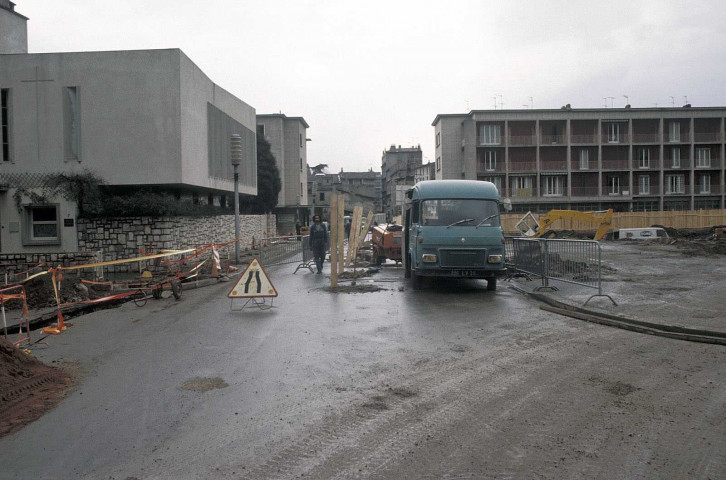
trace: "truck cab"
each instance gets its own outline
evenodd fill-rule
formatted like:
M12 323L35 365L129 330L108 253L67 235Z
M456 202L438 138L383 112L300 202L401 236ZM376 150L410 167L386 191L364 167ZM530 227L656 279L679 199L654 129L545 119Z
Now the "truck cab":
M453 180L421 181L407 191L404 208L404 239L405 253L403 257L406 278L411 278L414 288L420 288L422 277L428 276L481 279L487 279L487 290L496 290L497 278L506 274L504 237L500 221L500 199L495 184L483 181Z

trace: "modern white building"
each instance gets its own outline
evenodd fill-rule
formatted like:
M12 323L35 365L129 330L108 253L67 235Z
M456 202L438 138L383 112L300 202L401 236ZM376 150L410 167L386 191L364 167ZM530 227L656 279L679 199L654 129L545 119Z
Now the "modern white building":
M28 251L36 248L42 252L76 250L76 232L73 226L75 211L61 201L51 206L38 206L24 198L19 212L13 199L14 187L21 184L27 188L42 186L43 175L90 170L111 186L134 188L141 186L159 189L205 203L230 204L233 191L233 168L230 161L229 137L233 134L241 135L243 143L243 162L240 168L240 193L256 195L256 172L255 109L214 83L180 49L28 54L0 54L0 101L2 109L2 147L0 157L0 252Z
M307 130L309 126L303 117L289 117L283 114L262 114L256 116L257 135L261 135L269 142L280 173L281 187L275 212L279 232L294 232L296 222L304 223L309 213L307 185L308 172L307 163Z

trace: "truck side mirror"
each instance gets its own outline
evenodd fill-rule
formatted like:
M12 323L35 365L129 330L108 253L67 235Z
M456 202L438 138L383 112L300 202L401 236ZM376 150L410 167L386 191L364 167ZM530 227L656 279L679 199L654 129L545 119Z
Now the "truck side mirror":
M507 198L503 198L500 200L500 204L503 206L504 210L508 212L512 210L512 206L511 199Z

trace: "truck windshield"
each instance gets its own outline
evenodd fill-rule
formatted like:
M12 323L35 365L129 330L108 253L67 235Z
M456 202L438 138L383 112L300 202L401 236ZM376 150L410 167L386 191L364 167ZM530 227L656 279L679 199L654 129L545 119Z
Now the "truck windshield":
M500 226L499 208L497 202L493 200L473 199L437 199L423 201L421 207L422 225L429 226L449 226L473 227Z

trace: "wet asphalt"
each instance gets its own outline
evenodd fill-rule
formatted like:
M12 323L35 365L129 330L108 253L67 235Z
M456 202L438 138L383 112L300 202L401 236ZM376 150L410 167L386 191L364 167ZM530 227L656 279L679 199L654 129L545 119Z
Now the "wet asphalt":
M474 335L494 329L515 315L534 321L542 314L524 297L501 284L497 292L487 292L485 281L426 282L422 291L410 290L400 267L389 263L377 274L356 283L377 285L382 291L365 293L329 293L328 263L322 276L303 270L294 275L294 264L266 269L279 294L270 310L246 309L237 313L243 301L226 299L232 282L185 292L179 302L171 298L150 301L142 308L129 303L120 308L95 312L72 320L73 326L63 335L46 338L47 346L39 346L32 352L45 362L64 365L79 373L80 384L56 409L15 434L0 440L0 447L5 453L4 478L142 478L174 471L204 476L217 465L253 463L265 453L265 447L336 411L340 405L364 399L367 389L380 387L392 370L405 369L422 357L446 355L472 348ZM183 382L196 378L221 378L229 387L202 392L181 389Z
M419 292L411 289L400 267L390 264L357 284L378 286L381 291L364 293L332 293L327 290L329 263L321 276L288 265L266 268L279 294L272 309L234 311L227 296L231 283L184 292L180 301L169 298L97 312L73 320L74 326L32 352L45 362L59 364L78 373L79 385L59 406L34 423L0 441L4 457L1 478L107 478L111 479L218 478L381 478L452 478L448 472L482 472L485 466L461 468L487 457L481 452L447 465L447 460L481 444L481 435L498 432L489 462L500 463L503 472L531 473L532 466L519 463L544 404L562 406L542 438L576 437L584 430L580 427L566 435L556 426L574 413L568 390L583 390L583 406L578 410L589 425L601 425L600 438L610 438L613 418L591 419L590 408L601 397L587 389L599 382L627 392L671 387L656 370L668 359L683 355L682 369L713 380L715 364L724 359L723 347L695 346L585 323L539 310L538 303L500 282L497 292L488 292L484 281L427 281ZM722 379L701 395L709 427L718 432L726 397ZM398 440L403 433L425 438L439 430L450 440L409 463L404 460L411 446ZM517 408L528 409L518 437L503 433L511 428L511 419L491 420L474 428L469 412L508 412ZM615 438L608 444L613 459L644 453ZM366 471L384 439L391 444L387 458L376 471ZM185 384L209 378L216 387L205 391L185 390ZM725 443L718 433L703 436L711 449L720 450ZM540 447L524 456L539 466L550 461L537 457ZM674 412L688 403L685 393L674 396ZM594 463L607 478L611 467L595 455ZM647 414L636 417L656 433L659 428ZM543 478L558 478L557 464L541 471ZM690 413L668 423L688 428ZM607 379L616 373L636 386L622 383ZM644 372L643 354L656 366ZM653 470L642 478L659 478L663 471ZM432 428L424 432L414 426L428 421ZM708 468L724 464L722 453ZM579 374L567 371L575 360ZM499 363L500 373L488 372ZM380 421L380 434L372 429ZM520 446L511 451L509 441ZM703 451L695 439L692 446Z

